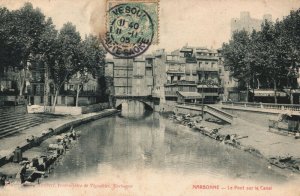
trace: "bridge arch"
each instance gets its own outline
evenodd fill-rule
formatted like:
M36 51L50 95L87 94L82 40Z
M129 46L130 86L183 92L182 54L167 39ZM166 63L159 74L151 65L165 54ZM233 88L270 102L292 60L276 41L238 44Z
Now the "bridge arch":
M145 101L137 99L117 99L116 102L116 107L117 109L121 109L122 107L122 103L124 103L130 101L136 101L144 104L145 108L145 110L148 110L153 111L154 109L154 107L152 103L150 102L151 103L147 103L147 101Z

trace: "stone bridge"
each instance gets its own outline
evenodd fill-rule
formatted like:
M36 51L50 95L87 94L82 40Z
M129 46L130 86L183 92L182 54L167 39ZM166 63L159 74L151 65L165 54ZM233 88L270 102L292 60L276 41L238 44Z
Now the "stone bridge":
M157 100L151 96L130 96L124 95L126 96L115 96L115 106L116 108L120 107L120 105L124 102L126 102L130 100L133 101L138 101L144 104L146 109L151 110L155 110L155 105L158 105Z

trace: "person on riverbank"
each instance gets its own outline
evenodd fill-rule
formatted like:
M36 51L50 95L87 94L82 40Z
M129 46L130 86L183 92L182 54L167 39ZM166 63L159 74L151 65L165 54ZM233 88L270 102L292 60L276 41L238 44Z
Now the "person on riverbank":
M73 127L71 129L71 137L73 140L77 140L76 139L77 136L75 131Z
M21 183L22 185L25 181L25 176L27 169L28 162L27 164L26 162L22 168L21 167L20 176Z
M6 176L4 175L2 175L0 179L0 187L4 187L5 186Z

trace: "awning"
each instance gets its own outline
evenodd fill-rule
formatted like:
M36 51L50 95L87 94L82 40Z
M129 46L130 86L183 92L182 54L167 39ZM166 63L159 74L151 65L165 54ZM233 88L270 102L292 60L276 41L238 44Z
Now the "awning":
M271 97L273 96L274 98L275 94L275 91L273 90L254 90L254 96L257 97ZM285 97L286 95L286 93L281 91L276 91L276 97ZM251 90L250 92L252 92Z
M197 92L189 92L177 91L177 93L176 91L177 95L183 97L185 99L197 99L202 98L201 94L200 94Z

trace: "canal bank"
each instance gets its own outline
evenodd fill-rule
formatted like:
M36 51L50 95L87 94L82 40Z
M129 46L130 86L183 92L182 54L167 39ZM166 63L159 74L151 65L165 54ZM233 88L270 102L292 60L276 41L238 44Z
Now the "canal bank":
M65 131L71 127L71 126L75 127L84 123L86 123L94 120L112 115L118 112L117 110L113 109L106 109L100 112L84 114L75 116L67 116L63 118L31 128L30 130L26 130L22 132L17 135L7 138L3 139L0 144L0 166L4 165L12 160L14 154L14 150L18 147L20 148L22 152L23 152L38 144L52 136L59 134ZM31 141L26 140L29 138L35 138Z
M197 113L193 110L189 111L188 109L182 110L177 110L177 106L173 106L173 110L178 116L180 120L180 114L186 114L199 116L198 121L202 123L198 123L198 127L203 127L199 128L200 132L212 139L221 138L226 136L230 139L227 143L245 151L267 160L272 164L276 163L270 167L272 167L291 168L299 173L300 161L300 140L293 137L286 136L273 133L268 130L267 126L264 126L259 123L257 123L253 117L254 113L248 114L248 120L237 117L234 117L234 123L230 124L222 124L219 119L211 115L207 117L202 121L201 114L201 110ZM180 124L188 124L184 119ZM292 160L286 160L289 156ZM280 161L288 161L285 163ZM256 120L259 121L260 119Z
M102 187L96 190L103 194L112 195L116 195L118 189L114 189L115 185L127 185L133 187L120 192L124 194L133 195L147 194L149 191L164 190L162 186L163 184L168 191L165 195L170 195L174 189L182 193L191 190L194 184L215 184L221 187L233 184L241 185L245 184L249 185L254 183L258 185L273 186L274 192L285 182L293 179L285 172L276 168L268 168L269 164L264 160L229 146L223 145L204 136L198 132L181 125L175 124L156 113L137 119L129 119L120 115L116 115L106 118L100 119L78 127L75 129L82 132L80 139L72 149L67 153L49 176L43 183L51 184L55 183L84 184L97 184ZM83 190L86 191L91 191L91 187ZM171 188L165 185L171 185Z
M283 183L294 179L285 172L276 168L268 168L269 164L264 160L239 150L212 140L193 130L164 118L157 113L146 114L143 118L126 118L121 114L99 119L76 127L76 131L81 132L80 137L65 154L61 157L48 177L41 180L40 184L31 185L35 189L18 189L26 192L46 189L53 192L48 195L60 194L64 191L69 194L80 195L95 191L94 194L115 195L137 195L146 194L150 191L165 190L165 195L195 191L194 194L199 194L199 190L193 189L194 185L202 184L206 185L213 184L220 187L220 193L226 187L231 185L264 186L273 187L272 196ZM7 189L13 189L15 185L8 185Z

